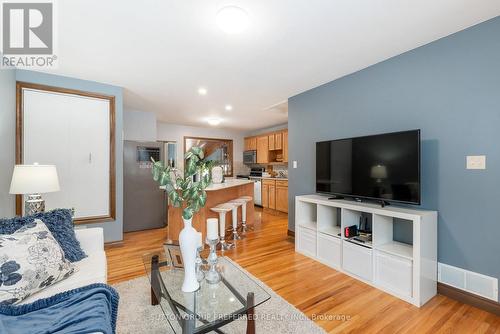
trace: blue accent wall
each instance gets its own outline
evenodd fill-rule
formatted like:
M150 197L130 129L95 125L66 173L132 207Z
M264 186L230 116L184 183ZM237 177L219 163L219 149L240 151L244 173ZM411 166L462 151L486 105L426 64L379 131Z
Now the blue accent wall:
M39 72L23 70L16 70L16 80L26 82L41 84L58 87L85 91L115 96L115 137L116 145L115 149L116 167L116 220L104 223L89 224L88 227L104 227L105 242L119 241L123 239L123 88L101 83L73 78Z
M295 96L289 99L289 162L298 161L298 169L289 168L290 219L289 228L294 231L294 196L315 192L315 142L324 140L419 128L422 132L422 207L439 211L438 234L438 258L440 262L499 278L500 276L500 17L488 21ZM466 170L466 155L487 155L486 170Z

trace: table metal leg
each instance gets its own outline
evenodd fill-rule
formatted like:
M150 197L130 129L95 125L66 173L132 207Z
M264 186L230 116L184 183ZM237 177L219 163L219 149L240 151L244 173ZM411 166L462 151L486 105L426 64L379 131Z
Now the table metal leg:
M151 262L151 305L158 305L159 301L157 297L157 293L160 293L161 289L159 281L159 257L156 255L152 257Z
M255 308L253 307L254 303L254 293L250 291L247 295L247 305L249 308L246 313L247 317L247 327L246 334L254 334L256 333L255 324Z

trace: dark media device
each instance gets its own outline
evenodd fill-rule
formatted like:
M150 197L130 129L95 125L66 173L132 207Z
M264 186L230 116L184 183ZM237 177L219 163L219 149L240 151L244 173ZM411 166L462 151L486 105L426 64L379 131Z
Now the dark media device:
M336 199L347 197L362 200L372 200L379 201L383 205L394 202L421 205L420 172L420 130L407 131L319 142L316 143L316 192L332 195Z
M344 236L347 238L351 238L357 236L358 234L358 230L356 225L351 225L353 226L345 227L344 234Z

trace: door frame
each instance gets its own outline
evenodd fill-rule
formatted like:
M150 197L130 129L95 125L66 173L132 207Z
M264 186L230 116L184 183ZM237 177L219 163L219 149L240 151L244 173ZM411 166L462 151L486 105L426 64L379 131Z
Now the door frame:
M116 148L115 139L115 96L113 96L67 88L56 87L47 85L18 81L16 83L16 141L15 145L16 155L16 164L23 164L23 147L24 149L23 136L24 124L23 120L24 116L23 104L23 90L27 89L72 95L108 100L110 108L109 112L110 128L110 136L109 141L110 145L109 170L109 209L107 215L82 217L73 220L75 224L80 224L99 223L116 220L116 165L115 152ZM22 216L23 195L16 195L15 203L17 216Z

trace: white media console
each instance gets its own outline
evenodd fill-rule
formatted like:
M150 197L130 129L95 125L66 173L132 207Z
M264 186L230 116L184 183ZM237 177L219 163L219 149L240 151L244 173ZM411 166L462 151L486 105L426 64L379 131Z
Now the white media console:
M314 259L419 307L436 295L437 287L437 212L389 206L383 208L379 205L342 200L328 200L328 196L314 195L296 196L295 221L296 251ZM364 243L355 241L344 236L344 228L353 225L358 225L361 215L370 216L372 224L372 241ZM394 229L399 230L405 227L409 232L410 238L404 242L394 240Z

